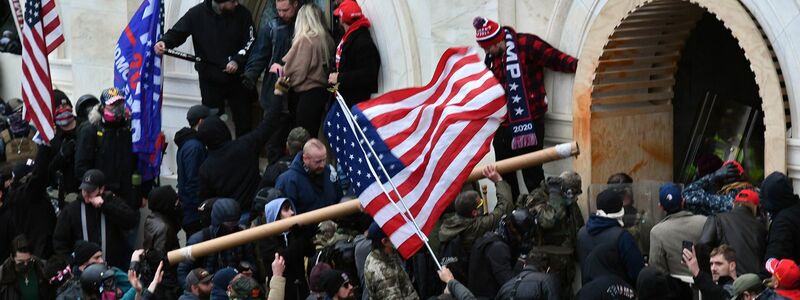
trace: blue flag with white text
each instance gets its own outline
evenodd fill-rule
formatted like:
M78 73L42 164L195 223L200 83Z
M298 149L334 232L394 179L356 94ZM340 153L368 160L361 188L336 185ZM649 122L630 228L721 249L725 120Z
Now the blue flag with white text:
M164 138L161 130L162 82L162 63L161 56L156 54L153 48L154 44L159 40L163 31L163 0L144 0L139 8L123 31L115 47L114 76L114 86L124 91L126 95L126 105L131 113L131 125L133 152L138 154L138 170L144 180L151 180L159 175Z

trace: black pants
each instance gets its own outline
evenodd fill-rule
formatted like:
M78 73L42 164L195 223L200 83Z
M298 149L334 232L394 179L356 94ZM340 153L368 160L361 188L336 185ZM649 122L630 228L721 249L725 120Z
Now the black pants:
M202 104L211 108L215 108L219 110L218 115L225 113L225 100L231 110L231 115L235 128L235 133L237 138L245 134L251 130L252 123L251 110L251 104L255 97L254 92L245 88L239 81L233 80L223 84L215 81L200 79L200 85Z
M510 127L506 126L500 126L497 131L493 141L496 159L497 161L537 151L543 149L544 129L544 120L538 120L533 122L538 142L536 146L513 150L511 148L512 135ZM544 173L541 165L522 169L522 172L525 186L528 188L529 192L538 187L541 181L544 180ZM502 174L504 180L511 185L514 202L520 194L519 186L517 180L516 172Z
M289 105L290 106L290 110L295 117L296 126L300 126L304 128L310 133L311 137L317 137L325 111L327 103L330 97L330 93L324 88L320 87L321 88L313 88L307 91L297 93L297 101L291 101Z

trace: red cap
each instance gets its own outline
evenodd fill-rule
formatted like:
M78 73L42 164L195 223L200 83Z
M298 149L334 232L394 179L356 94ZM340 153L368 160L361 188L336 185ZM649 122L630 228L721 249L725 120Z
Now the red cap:
M734 160L727 160L722 166L730 164L734 165L737 169L740 176L744 175L744 170L742 165L738 162Z
M482 48L487 48L502 41L503 37L500 33L500 27L498 23L483 17L476 17L473 21L473 25L476 30L476 37L477 41Z
M800 288L800 268L792 259L783 259L779 260L771 257L766 264L766 268L777 280L779 290L780 289L795 289Z
M340 21L344 23L349 25L353 23L354 21L364 16L361 9L357 2L353 0L344 0L334 11L334 16L340 17Z
M737 194L735 198L735 202L742 203L749 203L758 206L760 202L759 199L759 195L755 190L751 189L745 189L743 190L742 190Z

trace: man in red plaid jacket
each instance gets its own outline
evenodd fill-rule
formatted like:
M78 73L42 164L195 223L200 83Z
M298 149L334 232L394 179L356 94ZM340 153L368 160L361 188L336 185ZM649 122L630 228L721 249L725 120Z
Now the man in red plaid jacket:
M493 143L497 161L543 149L544 127L544 116L547 111L546 91L544 85L544 68L567 73L575 73L577 66L577 59L556 49L536 35L524 33L516 33L513 28L506 26L501 27L497 22L478 16L473 23L476 30L476 38L479 44L486 52L485 63L505 89L508 102L508 116L496 133ZM541 166L536 167L523 169L524 182L529 191L539 187L540 182L545 178ZM516 174L503 174L505 179L509 177L515 199L519 194L519 186L516 179ZM523 99L528 101L518 101Z

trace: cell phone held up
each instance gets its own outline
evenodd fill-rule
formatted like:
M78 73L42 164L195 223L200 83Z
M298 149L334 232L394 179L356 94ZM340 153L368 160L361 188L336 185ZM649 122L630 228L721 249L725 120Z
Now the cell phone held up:
M694 242L685 240L683 241L682 242L682 248L681 252L683 252L683 249L685 249L691 252L693 247L693 243Z

